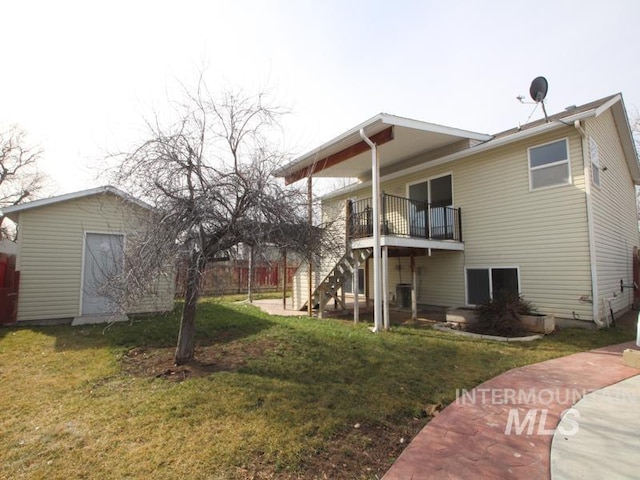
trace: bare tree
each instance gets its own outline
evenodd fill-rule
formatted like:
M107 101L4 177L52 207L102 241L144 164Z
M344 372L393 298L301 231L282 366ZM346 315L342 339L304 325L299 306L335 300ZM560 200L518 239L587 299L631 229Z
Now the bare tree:
M320 237L305 222L306 197L299 189L287 188L271 174L284 157L270 138L278 129L278 119L283 110L269 105L264 94L254 95L226 91L219 97L213 97L201 80L194 92L186 92L186 101L174 107L175 123L162 122L158 117L147 123L150 138L131 153L123 155L115 176L118 183L140 196L156 208L156 212L129 251L126 271L128 295L143 291L153 275L178 256L188 258L186 290L175 357L175 364L183 364L193 358L196 308L200 293L200 281L207 263L220 257L240 243L254 245L266 242L307 253L311 242Z
M38 169L37 164L41 157L42 151L41 147L32 146L27 143L25 131L14 125L0 132L0 208L19 204L32 199L38 195L45 186L45 177ZM11 236L4 224L5 217L0 215L0 229L2 237Z

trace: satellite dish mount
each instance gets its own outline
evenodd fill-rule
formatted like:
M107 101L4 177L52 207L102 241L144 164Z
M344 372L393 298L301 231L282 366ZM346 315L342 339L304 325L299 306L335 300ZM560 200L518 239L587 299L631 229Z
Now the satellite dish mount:
M533 100L537 103L541 103L546 122L549 122L544 102L548 91L548 83L545 77L539 76L534 79L531 84L530 89L530 95Z

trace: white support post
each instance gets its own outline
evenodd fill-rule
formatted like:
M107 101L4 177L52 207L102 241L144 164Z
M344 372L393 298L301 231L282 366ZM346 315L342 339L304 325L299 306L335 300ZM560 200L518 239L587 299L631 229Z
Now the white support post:
M417 273L415 263L415 258L412 254L411 259L411 272L412 276L411 291L411 301L412 315L411 317L413 321L417 320Z
M359 271L360 265L359 256L359 252L355 252L354 259L354 270L352 278L354 303L354 324L357 324L359 321Z
M319 319L323 319L324 317L324 306L326 301L325 300L326 295L323 289L321 288L320 288L318 294L319 292L319 306L317 314L317 318Z
M389 308L389 296L388 275L389 271L388 266L388 246L384 246L382 249L382 266L383 300L383 313L384 329L388 331L390 327Z

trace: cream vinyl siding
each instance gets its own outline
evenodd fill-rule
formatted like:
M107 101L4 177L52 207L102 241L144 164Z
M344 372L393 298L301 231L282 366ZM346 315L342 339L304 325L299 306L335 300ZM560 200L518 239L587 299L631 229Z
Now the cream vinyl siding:
M559 130L432 168L425 164L425 171L382 183L381 190L389 194L407 197L407 184L448 173L452 175L453 205L462 209L462 226L465 252L432 251L432 257L417 257L419 272L418 296L421 303L455 306L465 304L464 268L497 267L507 265L520 268L521 294L543 312L566 318L592 319L591 305L579 299L591 293L590 265L581 139L573 126ZM530 191L527 148L567 138L570 164L571 184ZM398 271L391 267L398 261L391 259L389 288L395 292L395 285L398 281ZM359 198L371 197L371 188L365 188L349 195ZM402 263L403 282L409 282L408 258ZM343 201L348 195L331 201Z
M136 223L136 213L142 213L141 208L110 194L104 194L61 202L20 212L18 220L19 226L19 247L17 268L20 272L20 281L18 307L18 321L77 317L80 312L84 232L93 232L125 234L125 246L127 241L127 232L132 232ZM130 309L130 313L146 311L168 310L173 307L173 278L160 278L156 287L157 294L151 295Z
M464 252L432 250L432 256L426 255L416 256L415 261L417 277L417 303L444 306L463 305L465 296L463 279L464 267ZM396 285L400 283L410 284L412 279L410 257L389 258L389 298L395 301ZM371 277L368 286L370 292L374 290ZM369 267L372 268L372 260L369 260Z
M591 319L591 306L579 300L580 296L591 293L588 235L580 137L572 127L507 146L426 172L431 176L448 171L453 171L453 205L461 208L463 236L465 242L464 265L469 268L478 267L517 266L520 270L520 293L545 313L553 313L559 317ZM564 138L568 138L572 184L530 191L529 186L527 148ZM454 273L464 282L464 271Z
M407 184L448 173L452 175L453 205L462 209L464 252L433 251L431 256L416 257L419 302L438 305L462 305L465 301L464 269L510 266L519 268L521 294L545 313L552 313L559 317L593 321L593 309L589 300L592 293L587 212L585 168L590 171L587 140L584 159L582 139L573 125L542 135L432 168L425 162L423 171L382 183L381 192L404 197L408 196ZM598 145L600 167L608 169L600 172L600 187L591 185L598 295L596 302L600 318L605 315L605 298L613 298L613 307L616 312L629 308L633 297L631 289L620 294L620 279L626 284L632 283L632 247L639 244L634 187L629 174L612 114L608 110L598 117L590 118L584 123L586 132ZM528 148L564 139L568 142L571 184L530 190ZM409 258L389 259L389 292L393 299L396 284L411 282ZM324 206L352 198L369 198L372 190L368 187L327 201Z
M299 310L307 299L308 295L308 263L302 263L293 275L291 288L292 290L292 308L295 310Z
M596 264L598 279L598 310L600 319L608 314L609 307L604 299L613 297L612 306L615 312L629 309L633 299L633 292L630 288L620 292L620 279L627 285L633 283L633 272L632 259L633 247L639 245L637 213L635 201L635 187L632 182L611 112L607 111L598 117L589 119L584 126L587 134L597 143L600 167L600 187L595 186L591 187L596 253ZM605 166L607 171L601 171Z
M579 300L581 296L590 294L591 286L586 208L580 138L574 128L568 128L531 139L424 171L424 179L448 173L452 173L453 205L462 209L462 233L465 244L465 252L438 252L449 262L439 262L442 268L430 273L428 281L435 285L426 299L427 291L421 293L423 302L438 305L463 305L465 301L464 268L482 268L508 265L520 268L520 293L545 313L553 313L558 317L591 319L591 306ZM568 138L569 159L571 163L571 184L557 186L531 191L529 187L529 169L527 148ZM419 180L420 175L416 174L384 185L382 190L406 196L406 185ZM436 288L442 283L448 288ZM458 262L456 256L463 258L462 262ZM451 302L451 297L455 297L456 303Z

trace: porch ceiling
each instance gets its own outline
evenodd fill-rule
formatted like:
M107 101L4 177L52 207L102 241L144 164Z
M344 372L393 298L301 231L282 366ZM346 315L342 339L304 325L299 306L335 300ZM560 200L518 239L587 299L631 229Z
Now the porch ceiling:
M311 174L316 177L339 177L366 178L371 176L371 155L369 147L362 140L359 134L360 128L364 129L365 134L378 145L379 163L381 169L388 167L424 152L438 149L464 139L483 141L489 140L492 136L381 113L304 155L300 156L277 172L276 176L284 177L287 183L292 183Z

